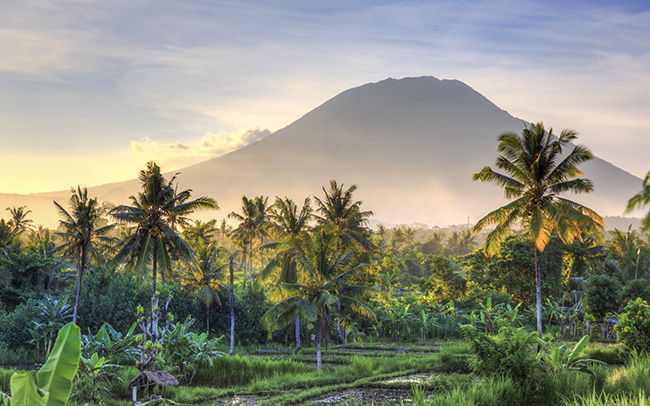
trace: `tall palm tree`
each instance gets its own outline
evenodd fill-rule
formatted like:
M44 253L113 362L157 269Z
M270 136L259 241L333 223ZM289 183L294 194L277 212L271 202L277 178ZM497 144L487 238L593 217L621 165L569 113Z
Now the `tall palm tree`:
M120 223L135 226L135 230L123 242L121 248L116 255L114 261L121 261L134 262L137 270L144 268L151 264L152 274L152 296L157 297L156 288L158 266L168 270L171 266L170 252L176 254L182 259L188 260L193 258L193 253L191 249L181 236L174 231L170 219L190 214L196 211L208 209L217 210L219 205L214 199L203 196L190 201L191 189L177 192L174 186L175 176L171 180L167 181L154 161L147 163L147 170L142 170L139 175L139 179L142 185L142 190L138 195L130 197L132 205L121 205L112 209L109 214Z
M243 196L242 199L242 214L232 212L227 216L240 222L237 228L233 230L231 234L238 243L242 249L242 263L244 270L244 281L246 277L247 263L252 255L252 246L257 230L257 224L258 216L257 211L258 207L254 199ZM252 275L250 275L251 284L252 282Z
M222 305L219 294L226 289L222 284L224 277L223 271L227 265L220 262L219 257L223 250L212 242L208 241L202 237L198 237L196 242L192 246L196 259L196 265L192 262L188 263L188 269L182 273L180 278L184 288L190 292L201 302L206 306L206 333L209 333L211 312L214 304Z
M72 189L72 195L69 200L69 212L54 200L54 203L61 218L58 232L55 233L64 240L60 248L70 256L78 259L77 289L73 314L73 322L76 324L82 281L89 255L97 258L101 257L95 246L96 241L102 240L113 226L102 221L105 210L98 202L96 198L89 198L86 188L82 189L78 186L76 190Z
M281 286L285 283L297 283L299 279L297 264L292 255L292 248L298 245L308 230L311 213L311 205L309 197L305 199L302 209L298 210L297 204L287 197L283 199L278 197L272 207L270 216L272 233L279 241L268 246L276 248L276 255L263 270L259 277L262 282L268 279L272 273L275 277L276 284L279 288L277 297L283 299ZM295 317L296 348L301 348L300 333L300 314L297 310Z
M346 248L355 245L363 251L367 251L374 248L374 244L370 240L370 231L367 227L368 220L373 215L373 211L363 211L361 208L362 201L354 201L353 194L357 189L357 185L353 185L345 190L343 184L339 185L335 180L330 180L330 190L322 189L325 195L324 199L315 198L317 205L316 211L320 214L314 216L321 227L339 237L340 243ZM337 302L337 329L339 342L343 343L343 338L339 316L341 312L341 305Z
M636 208L640 208L650 203L650 170L644 179L641 192L639 192L628 201L627 212L634 210ZM642 230L646 231L650 230L650 210L642 221Z
M219 235L221 239L221 245L225 247L225 241L227 236L229 235L233 228L227 223L226 219L222 219L221 223L219 225L218 229Z
M317 215L314 216L317 221L320 225L329 229L335 234L341 235L341 241L345 244L356 243L360 248L367 249L372 248L373 244L369 239L369 231L366 226L369 218L374 215L372 211L363 211L361 208L362 201L354 201L353 194L357 189L357 185L353 185L345 190L343 184L339 185L335 180L330 180L330 190L322 189L325 195L324 199L315 198Z
M489 225L496 224L495 229L488 234L485 245L486 254L491 255L495 253L500 242L513 226L520 223L535 246L535 264L537 319L537 329L540 335L542 331L541 308L541 277L537 259L546 246L552 234L557 234L563 242L570 245L575 238L581 239L583 230L601 234L604 226L603 220L595 211L575 202L559 196L564 192L585 193L594 190L591 180L576 177L583 174L577 166L593 158L593 154L587 147L580 145L573 146L570 152L563 154L563 149L577 138L577 133L571 130L563 130L558 138L552 134L552 129L546 132L542 123L524 127L521 135L511 132L502 133L498 138L498 150L501 154L496 161L497 168L503 170L506 174L499 173L487 166L473 176L473 180L494 183L504 188L506 198L513 200L504 206L494 210L478 221L474 228L476 234Z
M10 212L11 219L9 220L9 224L15 229L17 233L21 233L29 229L33 229L33 222L31 219L27 219L28 214L33 212L30 210L25 210L27 206L22 206L18 207L15 206L11 207L7 207L6 210Z
M260 256L260 261L261 269L264 269L264 244L265 238L269 238L270 216L268 202L268 197L263 196L259 196L254 199L255 209L255 237L259 239L260 243L258 249ZM251 277L251 284L252 282L252 263L251 266L251 271L249 274ZM252 253L251 258L252 260Z
M4 255L8 257L10 251L14 243L14 238L16 235L15 229L8 223L4 219L0 219L0 250Z
M373 311L360 300L374 293L374 289L365 286L351 285L351 278L367 266L357 261L356 248L344 246L336 234L328 233L323 229L319 229L298 240L291 250L291 254L296 263L300 277L298 283L284 283L282 287L286 291L287 298L276 304L263 316L262 321L269 329L283 328L293 322L297 313L305 314L310 320L314 321L317 329L317 362L318 370L322 370L321 344L324 332L329 332L330 320L329 307L341 303L365 316L374 317Z
M110 215L120 223L134 226L135 230L124 240L112 263L125 262L135 263L135 270L141 272L151 264L152 276L152 311L149 329L153 345L159 342L158 325L161 310L158 305L157 278L159 264L165 270L171 270L171 254L182 260L193 260L194 253L182 237L174 231L170 219L190 214L198 210L209 209L218 209L217 203L213 198L201 197L190 201L191 190L176 191L174 186L175 176L168 182L154 161L147 163L147 168L139 173L139 179L142 185L142 191L135 196L130 197L132 205L120 205L110 211ZM141 365L142 369L152 368L157 350L154 345L146 360Z

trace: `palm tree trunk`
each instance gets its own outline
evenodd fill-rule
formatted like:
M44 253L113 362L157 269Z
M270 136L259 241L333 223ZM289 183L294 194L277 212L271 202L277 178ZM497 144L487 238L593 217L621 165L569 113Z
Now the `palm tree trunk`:
M210 314L211 307L209 305L206 310L207 315L206 318L206 334L209 334L209 330Z
M234 289L233 282L234 278L233 263L233 257L231 256L229 260L230 283L229 290L230 290L229 295L229 302L231 319L230 340L230 355L232 356L234 352L235 328L235 323L234 300Z
M341 307L340 300L337 300L337 331L339 344L342 344L343 342L343 337L341 327L340 319L339 315L341 311Z
M250 244L249 267L250 265L249 272L249 280L252 287L253 280L252 280L253 260L253 242L252 238Z
M541 295L542 297L541 290L541 278L538 261L539 251L537 247L535 247L535 266L536 288L536 306L537 326L537 330L541 339L542 336L542 310Z
M322 371L322 356L321 352L322 330L322 316L319 315L317 319L317 326L318 324L317 331L317 367L318 371Z
M247 264L247 243L244 243L242 258L242 264L240 264L240 268L243 263L244 274L243 277L243 284L245 285L246 280Z
M152 297L156 297L157 295L156 289L157 275L157 242L158 242L156 238L154 238L153 247L152 269Z
M79 305L81 288L85 265L86 259L86 252L85 247L82 247L79 265L78 275L77 288L73 316L73 323L77 324L78 307Z
M154 345L158 342L158 323L159 319L160 311L158 307L158 295L156 287L157 275L157 250L158 240L154 237L153 248L152 271L152 305L151 328L151 338Z
M300 317L299 313L296 314L295 325L296 345L296 349L300 349L301 347L300 328Z

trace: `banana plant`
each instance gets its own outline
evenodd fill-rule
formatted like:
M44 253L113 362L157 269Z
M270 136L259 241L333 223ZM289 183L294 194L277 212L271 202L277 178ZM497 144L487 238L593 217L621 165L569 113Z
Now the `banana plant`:
M190 358L194 367L189 383L191 385L198 369L202 363L206 362L211 366L212 366L216 358L220 358L224 353L217 350L217 348L223 336L210 340L207 333L203 333L199 335L192 333L189 337L189 341L191 352Z
M60 329L53 348L46 362L37 373L35 381L31 373L14 373L10 380L10 387L11 397L1 393L0 398L3 406L63 406L67 403L72 387L73 380L78 368L81 350L80 330L78 326L73 323L69 323Z
M108 323L105 322L94 337L88 330L88 335L82 337L82 346L83 356L87 358L91 357L94 352L112 362L123 363L133 362L137 360L139 353L136 347L139 334L134 334L138 323L134 322L128 331L125 335L117 331Z
M109 378L114 378L121 380L117 374L117 370L122 367L119 365L108 363L104 357L99 357L98 353L94 353L89 357L81 356L81 360L79 373L80 377L77 387L78 392L75 395L80 395L84 390L87 394L88 399L91 403L95 402L99 390L108 392ZM79 392L80 386L82 390Z
M568 347L566 343L559 346L554 345L551 340L545 341L540 338L537 338L543 349L538 355L541 360L547 369L554 371L569 370L574 370L595 375L595 373L591 367L592 365L603 362L598 360L586 358L582 358L581 354L589 342L590 339L588 335L584 335L580 340L572 349Z

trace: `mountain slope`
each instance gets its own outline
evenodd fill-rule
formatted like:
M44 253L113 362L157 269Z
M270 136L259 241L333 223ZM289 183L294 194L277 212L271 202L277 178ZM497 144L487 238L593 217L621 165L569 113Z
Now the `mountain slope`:
M493 185L472 183L471 176L485 165L494 165L496 155L496 136L505 131L521 132L524 122L511 116L465 84L455 80L439 80L432 77L389 79L347 90L308 113L297 121L262 140L232 153L182 169L179 178L181 188L193 188L195 196L206 195L216 198L222 207L222 212L210 214L222 219L229 211L238 210L242 195L253 195L288 196L300 201L309 194L322 195L321 187L334 179L347 185L358 184L358 197L364 201L364 208L375 211L377 219L390 223L419 222L442 225L465 223L468 217L473 221L505 202L502 191ZM596 192L573 198L606 215L621 215L628 198L640 189L642 180L598 158L582 167L586 176L594 181ZM120 202L137 189L137 183L132 181L91 188L92 193L105 200ZM36 216L38 209L26 202L35 213L34 220L45 222ZM44 195L29 195L37 201Z

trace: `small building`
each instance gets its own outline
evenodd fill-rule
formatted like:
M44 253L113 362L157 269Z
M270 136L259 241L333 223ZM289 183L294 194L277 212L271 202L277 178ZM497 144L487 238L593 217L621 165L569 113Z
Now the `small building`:
M146 396L149 397L154 387L161 388L167 386L175 386L179 385L179 382L173 375L166 371L141 371L128 385L128 389L132 390L134 404L137 400L138 391L146 390Z

